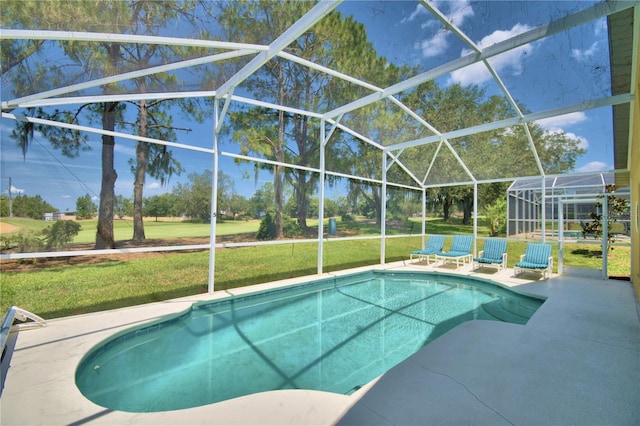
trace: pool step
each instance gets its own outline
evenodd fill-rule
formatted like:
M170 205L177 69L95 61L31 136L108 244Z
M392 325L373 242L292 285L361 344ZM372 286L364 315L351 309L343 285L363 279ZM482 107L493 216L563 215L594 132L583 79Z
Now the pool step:
M485 313L499 321L521 324L526 324L529 319L535 310L519 304L507 303L502 299L498 299L486 303L480 304Z

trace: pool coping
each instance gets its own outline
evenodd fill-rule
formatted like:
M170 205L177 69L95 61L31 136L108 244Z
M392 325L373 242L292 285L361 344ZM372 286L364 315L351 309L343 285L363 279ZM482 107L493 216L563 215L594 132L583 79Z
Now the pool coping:
M484 361L481 355L455 359L450 352L480 336L502 336L503 341L493 341L491 347L500 354L500 345L506 345L502 361L530 368L527 361L507 358L529 356L524 345L521 352L513 352L510 341L515 338L548 345L538 349L545 353L556 351L554 371L561 367L571 372L580 367L575 358L562 356L568 342L572 343L571 351L587 350L610 355L611 350L623 355L613 368L605 358L600 361L607 371L615 368L624 372L615 376L619 383L609 384L616 398L601 397L596 415L592 415L593 405L570 400L574 405L563 405L561 412L578 414L591 424L604 418L623 420L640 418L640 404L631 405L640 393L640 323L635 295L630 283L555 276L547 281L526 275L516 278L509 269L495 273L473 271L468 267L455 271L435 266L397 262L282 281L114 310L52 320L42 329L24 331L19 334L0 403L2 425L25 424L325 424L359 424L366 423L397 424L403 420L442 420L437 410L424 411L426 395L442 394L437 381L421 383L421 390L403 398L400 404L381 404L378 400L383 394L392 402L398 393L398 386L406 387L405 370L424 371L421 359L427 359L442 370L432 374L454 377L461 365ZM462 324L439 338L389 372L348 396L308 390L292 390L267 392L195 408L157 413L131 413L109 410L94 404L81 394L74 383L75 369L84 355L99 342L122 330L188 309L194 302L215 300L335 276L370 270L428 270L446 274L458 274L492 280L524 294L549 298L526 326L502 327L503 323L480 321ZM507 397L501 393L501 401L492 401L490 395L484 398L481 405L468 412L471 423L479 423L478 410L487 415L486 419L531 422L539 417L526 409L519 409L523 414L495 415ZM450 400L472 398L477 402L482 386L470 393L470 383L476 383L479 378L465 370L464 386L451 390ZM545 366L536 369L536 387L529 393L543 395L561 393L553 377L546 382L539 377L545 374ZM601 379L596 375L590 379L584 376L580 381L588 384ZM457 418L464 419L464 410L457 409ZM567 419L557 414L548 421ZM497 353L486 353L488 363ZM553 384L555 389L545 389L545 383ZM609 391L600 384L598 393ZM574 390L566 383L568 394ZM536 405L535 397L528 405Z

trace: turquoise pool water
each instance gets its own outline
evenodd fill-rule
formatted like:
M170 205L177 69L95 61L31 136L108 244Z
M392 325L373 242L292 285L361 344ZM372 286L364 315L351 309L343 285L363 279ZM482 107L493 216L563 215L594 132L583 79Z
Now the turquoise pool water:
M476 280L425 273L371 271L257 294L194 305L188 312L148 325L125 331L102 343L85 356L76 372L76 385L86 397L97 404L112 409L133 412L152 412L195 407L259 392L281 389L311 389L346 394L350 393L410 356L431 341L462 322L479 319L525 323L541 304L541 300L519 295L492 284Z

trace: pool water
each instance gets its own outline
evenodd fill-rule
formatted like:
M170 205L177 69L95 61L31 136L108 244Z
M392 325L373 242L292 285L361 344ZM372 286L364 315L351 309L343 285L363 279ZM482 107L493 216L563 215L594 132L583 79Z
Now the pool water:
M187 313L118 334L95 348L85 356L76 373L76 385L89 400L111 409L134 412L153 412L200 406L259 392L282 389L308 389L349 394L410 356L431 341L462 322L478 319L505 321L524 324L542 304L541 300L520 295L482 281L424 273L371 271L253 295L194 305Z

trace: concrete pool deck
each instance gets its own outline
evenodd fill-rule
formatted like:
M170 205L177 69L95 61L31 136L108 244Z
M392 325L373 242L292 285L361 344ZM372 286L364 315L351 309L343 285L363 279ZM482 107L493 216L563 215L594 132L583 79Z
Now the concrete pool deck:
M266 392L197 408L159 413L129 413L109 410L92 403L81 394L74 384L75 370L81 359L93 346L117 332L188 308L194 301L214 299L301 281L293 280L109 311L51 320L46 328L20 331L0 402L0 425L156 424L218 424L341 425L476 424L555 424L632 425L640 422L640 322L635 294L630 282L613 280L606 281L564 276L539 281L534 274L514 278L512 269L493 274L486 271L473 272L466 268L453 272L440 267L407 264L399 262L372 269L431 270L456 273L490 279L524 293L545 296L547 300L525 326L489 321L467 322L446 333L391 370L350 396L303 390Z

